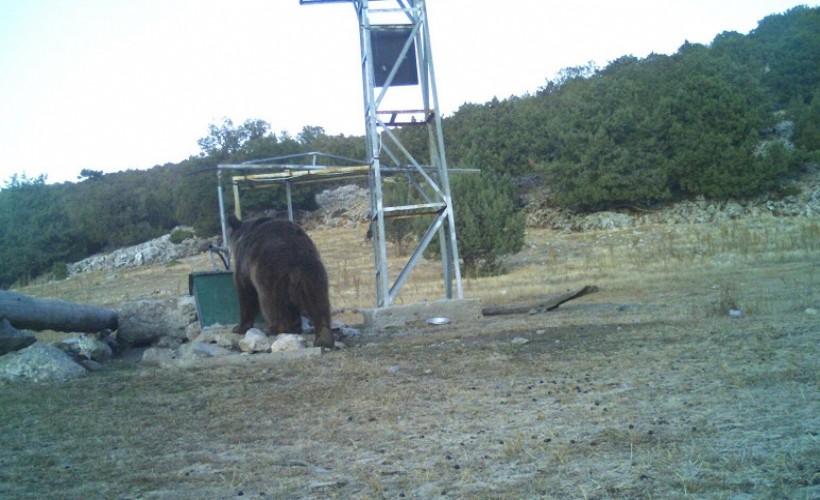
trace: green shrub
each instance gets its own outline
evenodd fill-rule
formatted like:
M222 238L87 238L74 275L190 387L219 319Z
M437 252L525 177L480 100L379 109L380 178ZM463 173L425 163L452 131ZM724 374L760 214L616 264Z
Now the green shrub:
M501 274L505 271L499 257L520 251L523 247L525 232L525 215L517 205L515 188L510 176L485 171L478 175L467 175L453 176L451 184L454 207L459 254L464 274L473 277ZM427 251L431 254L440 255L438 239L434 239Z
M190 230L186 229L174 229L170 235L170 240L172 244L177 244L181 243L186 240L194 237L194 233Z
M53 262L50 273L55 280L63 280L68 278L69 274L67 266L65 262Z

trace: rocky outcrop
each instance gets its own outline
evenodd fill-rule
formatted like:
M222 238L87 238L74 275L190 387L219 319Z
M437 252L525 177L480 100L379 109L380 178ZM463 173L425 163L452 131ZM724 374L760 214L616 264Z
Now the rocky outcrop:
M170 262L174 260L198 254L208 250L209 246L217 241L213 238L205 239L196 237L187 239L177 244L172 243L170 234L168 234L135 246L119 249L105 255L96 255L80 261L66 265L70 274L75 274L98 270L138 267L144 265Z
M524 199L528 226L566 231L587 231L616 229L646 224L693 224L721 222L744 218L777 217L820 217L820 167L814 167L802 176L783 185L779 193L747 200L708 200L702 197L681 202L658 209L644 210L633 207L625 207L616 211L606 211L589 214L580 214L568 209L556 208L551 205L548 193L530 192Z
M332 189L327 189L316 195L316 201L319 208L305 221L313 225L328 227L354 227L360 224L368 222L370 211L369 191L356 185L347 185Z

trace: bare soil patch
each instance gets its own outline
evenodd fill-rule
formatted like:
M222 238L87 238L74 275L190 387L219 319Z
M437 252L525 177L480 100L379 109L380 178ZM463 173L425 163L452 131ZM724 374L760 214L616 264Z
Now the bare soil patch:
M419 325L359 335L344 350L263 367L235 366L193 370L161 370L118 361L110 370L70 383L33 386L0 385L0 497L9 498L352 498L820 498L820 378L818 374L820 226L816 220L770 218L707 225L653 226L577 234L532 229L524 252L510 259L507 276L466 281L466 294L489 304L510 303L594 283L601 291L544 314L486 317L477 324ZM203 270L206 260L191 259L169 267L90 275L22 290L29 293L109 305L128 297L179 294L190 270ZM313 232L331 275L334 308L370 307L373 301L369 246L360 242L362 230L328 229ZM424 263L405 288L405 302L439 297L438 263ZM731 318L727 309L738 307L743 317Z

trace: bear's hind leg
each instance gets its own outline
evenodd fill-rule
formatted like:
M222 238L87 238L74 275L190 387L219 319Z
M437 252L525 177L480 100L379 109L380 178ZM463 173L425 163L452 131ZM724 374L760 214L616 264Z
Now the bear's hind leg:
M320 271L314 270L315 274L306 273L299 269L292 271L289 277L289 284L288 293L292 302L297 305L300 313L310 319L314 327L314 347L334 348L335 340L330 327L331 318L327 279L323 267Z
M259 300L257 292L251 283L247 283L242 280L237 279L235 282L238 294L240 313L240 322L233 330L234 333L238 333L244 335L249 329L253 327L256 319L259 313Z
M282 333L301 333L301 316L298 309L292 304L288 302L283 303L278 297L286 295L284 292L274 294L270 293L262 293L259 297L259 302L263 315L267 322L267 333L270 335L276 335Z
M314 347L334 348L335 344L335 339L331 329L330 312L330 307L329 302L318 300L319 303L313 302L309 303L305 309L306 316L312 321L314 328Z

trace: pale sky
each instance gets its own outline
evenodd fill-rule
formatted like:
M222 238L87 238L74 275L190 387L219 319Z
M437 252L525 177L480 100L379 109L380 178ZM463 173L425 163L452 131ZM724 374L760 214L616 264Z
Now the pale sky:
M208 134L208 125L229 117L237 125L250 118L266 120L276 133L285 130L295 137L305 125L324 127L328 134L364 135L358 26L355 12L350 2L300 6L297 0L0 0L0 187L15 173L34 177L46 173L49 182L74 181L82 168L111 172L179 162L200 152L196 140ZM623 55L672 54L685 42L708 43L722 31L750 32L764 16L783 12L799 4L818 5L797 0L452 0L426 0L441 113L448 117L466 102L479 103L534 92L561 69L593 61L601 67ZM393 0L373 3L394 7Z

